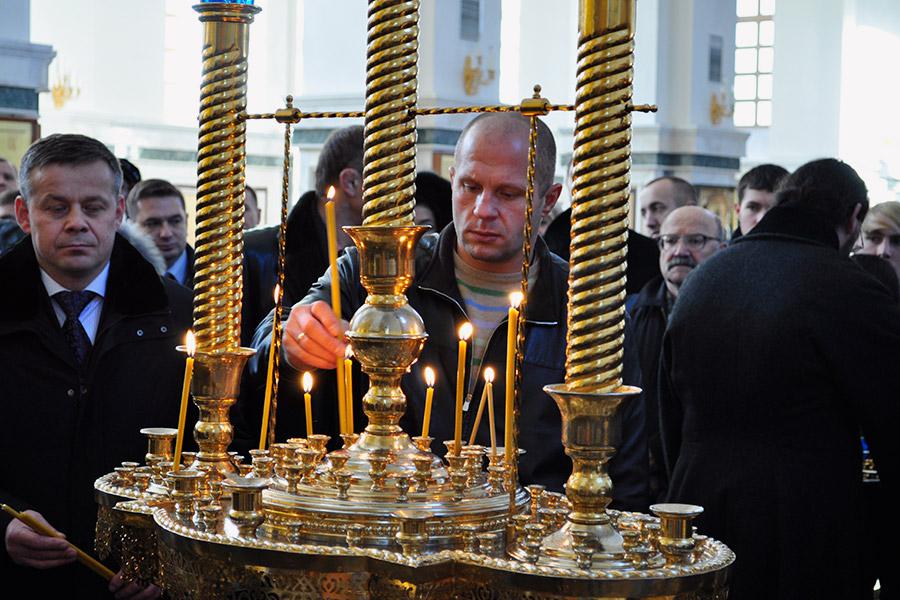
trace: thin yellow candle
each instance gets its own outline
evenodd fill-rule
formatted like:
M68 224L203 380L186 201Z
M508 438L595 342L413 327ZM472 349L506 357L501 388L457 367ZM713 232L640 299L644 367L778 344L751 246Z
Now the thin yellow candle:
M513 440L512 442L514 412L515 390L515 359L517 351L517 336L519 312L518 308L524 298L521 292L510 293L510 307L508 313L508 328L506 361L505 406L505 422L504 439L505 459L508 465L512 463Z
M63 534L56 532L52 529L25 512L21 513L4 504L0 504L0 508L11 516L19 520L36 532L44 536L60 538L64 537ZM112 579L115 575L111 570L94 558L67 540L67 544L76 551L77 560L108 581Z
M493 369L488 369L490 372L490 378L488 380L486 385L490 432L491 448L491 455L496 456L496 435L494 409L493 401L492 384L494 377ZM485 376L487 380L488 377L488 372L486 371Z
M353 372L352 363L353 351L349 344L345 347L344 371L345 381L346 415L346 422L349 433L354 433L353 396L352 373Z
M484 375L486 382L480 400L474 425L469 440L469 445L473 445L478 431L483 414L485 405L488 398L494 377L494 370L490 367L486 367Z
M187 354L185 367L177 433L173 469L178 472L181 462L181 458L186 422L186 415L192 377L194 361L194 355L196 346L194 334L189 330L186 335L185 342L185 349Z
M313 384L313 379L311 373L307 371L302 374L302 385L304 392L304 400L306 419L306 431L307 437L313 435L313 427L311 401L311 392Z
M423 422L422 435L423 438L428 436L432 408L435 380L435 371L430 367L425 367L425 377L427 388L425 406L425 413Z
M329 186L326 195L327 200L325 204L328 253L329 257L331 284L331 307L338 319L341 319L340 281L337 265L337 231L334 202L335 190L334 186ZM341 433L351 433L347 426L344 366L343 358L337 358L336 361L339 416Z
M260 439L259 444L259 450L266 450L268 427L273 387L274 369L274 361L277 329L275 321L273 320L270 348L267 365L267 371ZM280 301L280 288L276 284L273 294L274 300L276 304Z
M457 370L456 393L455 418L454 441L455 442L454 451L456 455L460 454L462 446L462 424L463 402L465 382L467 347L467 341L471 336L473 332L473 326L467 322L462 325L459 330L458 363Z

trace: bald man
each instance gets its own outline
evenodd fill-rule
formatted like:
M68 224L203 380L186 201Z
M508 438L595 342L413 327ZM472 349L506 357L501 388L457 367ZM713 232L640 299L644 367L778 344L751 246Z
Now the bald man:
M484 370L491 366L498 374L494 382L495 407L502 415L508 294L520 289L529 139L529 120L517 114L487 114L474 119L460 134L451 171L453 222L435 239L431 235L418 247L414 280L407 293L410 304L421 314L429 336L420 357L402 381L408 407L401 423L406 431L421 430L425 405L424 367L431 366L445 385L435 386L430 433L436 440L452 439L454 426L454 388L458 327L467 320L475 326L468 363L471 375L466 386L467 395L479 399L484 385ZM551 253L538 235L538 224L558 198L562 186L554 182L555 143L548 127L538 120L532 229L533 254L526 314L526 338L521 395L530 400L523 403L519 420L520 446L527 450L520 463L521 482L541 484L560 491L572 468L560 442L561 423L558 408L543 391L543 386L564 380L565 362L567 263ZM348 321L366 295L359 282L359 259L354 247L339 259L343 314L335 315L328 303L330 279L327 272L291 311L284 330L283 347L288 362L297 369L332 370L338 356L344 357L344 333ZM616 485L613 494L616 506L629 509L646 507L646 442L643 436L644 417L642 404L634 401L623 412L623 443L609 466ZM627 338L623 381L632 383L639 377L636 357ZM257 330L254 344L263 355L267 353L272 321L266 320ZM474 426L476 401L463 415L463 439L469 439ZM487 423L483 419L475 437L477 444L491 444ZM502 423L498 422L497 437L503 437ZM336 403L329 402L328 410L334 414Z
M658 413L657 376L663 336L671 310L685 281L698 266L725 247L724 230L718 217L710 211L696 206L686 206L673 210L661 224L658 240L660 248L660 275L646 284L639 293L631 312L641 365L646 406L650 470L650 484L651 498L658 500L664 497L667 486L659 430Z
M663 176L649 182L640 192L638 199L643 234L654 239L658 239L660 234L660 226L668 215L678 207L697 205L697 191L687 180L672 176Z

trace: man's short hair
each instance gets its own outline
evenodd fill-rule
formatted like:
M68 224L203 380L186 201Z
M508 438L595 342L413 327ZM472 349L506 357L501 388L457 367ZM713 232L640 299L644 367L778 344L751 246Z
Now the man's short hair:
M129 218L136 219L139 209L139 203L142 199L168 197L174 196L180 200L182 209L186 210L184 197L180 190L171 183L165 180L159 179L148 179L139 182L133 187L126 200L126 210Z
M19 194L19 191L14 189L10 189L0 193L0 207L5 206L13 205L15 201Z
M869 207L867 186L852 167L840 160L828 158L811 161L801 166L784 180L776 193L776 204L780 205L801 207L815 212L827 220L828 224L836 226L845 222L858 203L862 207L858 216L860 222L864 219Z
M763 164L755 167L746 172L740 179L737 188L737 194L738 202L741 202L744 194L747 189L754 189L772 193L776 191L779 185L790 173L781 166L773 164Z
M363 174L364 128L360 124L333 131L327 139L319 156L315 171L315 191L320 198L325 198L328 186L338 184L341 171L348 167L354 169Z
M103 143L93 138L78 134L53 134L37 141L30 146L22 157L19 182L21 195L26 202L30 203L31 189L31 172L50 165L80 166L99 161L107 165L113 174L113 196L119 198L123 177L119 161Z
M535 191L537 196L543 196L554 182L556 155L556 146L553 134L549 128L541 119L537 117L537 136L535 160ZM527 140L530 130L530 118L517 113L483 113L471 120L462 130L457 141L455 149L455 157L459 154L463 142L469 131L479 123L491 120L503 120L505 125L520 128L525 134Z
M649 186L658 182L667 181L673 185L674 195L675 207L694 205L698 204L698 195L694 186L687 181L679 177L666 175L656 178L645 184L644 189L648 188Z

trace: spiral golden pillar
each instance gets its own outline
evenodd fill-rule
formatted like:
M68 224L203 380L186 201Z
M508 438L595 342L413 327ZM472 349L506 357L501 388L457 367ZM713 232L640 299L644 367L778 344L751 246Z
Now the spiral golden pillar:
M441 598L566 599L587 597L701 599L726 598L732 552L723 544L694 533L690 523L702 508L670 503L651 507L654 516L608 510L613 484L605 468L622 435L621 413L640 391L622 384L625 245L629 172L634 0L581 0L576 106L553 105L539 94L516 105L425 109L416 105L418 6L417 0L369 0L366 102L364 113L305 113L291 104L271 114L245 114L247 31L258 9L248 5L212 2L196 6L204 25L204 64L198 180L198 232L195 318L198 346L193 391L202 416L194 431L201 452L183 454L184 470L172 470L172 429L142 429L148 440L147 464L126 463L95 483L99 512L97 543L102 555L117 555L127 578L158 582L172 598ZM411 437L398 426L407 404L399 383L427 339L425 324L404 295L414 277L414 254L425 228L413 226L416 115L516 111L531 119L527 197L533 198L537 117L554 109L576 111L573 217L566 379L547 389L562 414L561 441L574 466L564 494L518 483L515 464L478 446L465 446L441 459L432 452L432 438ZM237 346L240 329L244 124L248 118L273 119L288 126L303 119L365 115L364 225L345 229L356 245L366 301L353 316L346 337L371 384L361 403L369 421L363 433L342 433L343 447L329 452L326 434L294 438L251 451L249 463L227 451L231 437L228 413L248 351ZM526 292L531 220L526 218L522 286ZM521 355L514 374L521 378ZM524 324L517 333L522 347Z

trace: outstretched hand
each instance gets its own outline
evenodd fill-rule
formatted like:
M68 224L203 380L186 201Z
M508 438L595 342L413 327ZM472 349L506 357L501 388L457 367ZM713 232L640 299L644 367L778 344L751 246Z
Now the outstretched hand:
M337 360L344 357L345 348L344 333L348 327L347 323L339 319L328 304L320 300L308 305L294 305L283 330L282 344L288 363L298 371L307 370L311 368L326 369L334 369Z

